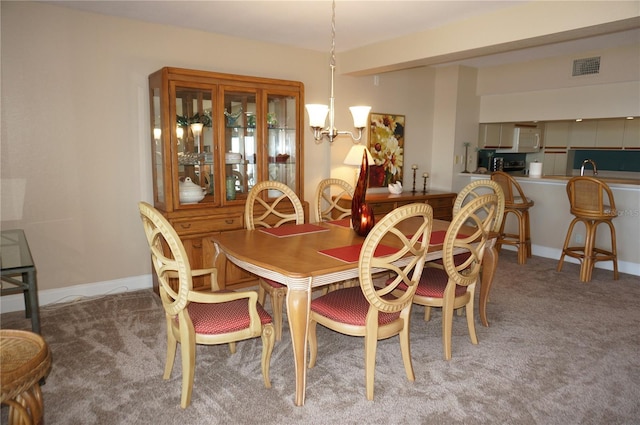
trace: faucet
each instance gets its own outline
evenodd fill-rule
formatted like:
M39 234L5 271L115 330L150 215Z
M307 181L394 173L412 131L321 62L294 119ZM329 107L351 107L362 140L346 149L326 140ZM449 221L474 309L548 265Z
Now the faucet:
M595 161L591 159L585 159L582 163L580 171L580 176L583 176L584 174L585 165L587 164L591 164L593 171L593 175L595 176L598 174L597 169L597 167Z

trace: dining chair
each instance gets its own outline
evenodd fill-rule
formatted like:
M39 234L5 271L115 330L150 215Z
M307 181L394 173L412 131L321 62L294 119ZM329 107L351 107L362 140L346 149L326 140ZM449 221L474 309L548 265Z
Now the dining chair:
M382 218L374 227L366 238L361 249L359 259L359 286L339 289L311 300L308 333L308 338L310 353L309 368L315 367L317 358L318 344L316 330L318 323L334 331L351 336L364 337L364 351L366 394L367 400L373 400L377 341L398 335L407 380L415 381L411 357L409 336L412 301L424 264L433 223L433 212L431 206L424 204L411 204L397 208ZM419 218L420 224L417 231L411 236L404 235L397 227L400 223L415 217ZM375 256L376 249L392 240L398 242L399 249L391 255L379 257ZM386 285L375 286L374 273L382 269L394 273L395 278L389 280ZM406 288L397 297L391 293L401 284ZM403 267L393 264L403 258Z
M335 178L322 179L316 189L314 207L315 218L316 222L328 221L349 218L351 215L350 201L353 196L354 188L344 180ZM339 204L342 199L349 199L349 207L344 207Z
M167 355L163 379L170 379L178 342L181 346L182 385L180 406L184 409L190 405L195 371L196 344L206 345L229 344L232 355L236 350L236 342L258 337L262 339L261 367L265 387L270 388L271 384L269 376L270 360L275 341L271 316L258 304L256 291L232 292L218 291L217 269L212 268L192 270L185 249L175 230L162 214L146 202L140 202L138 205L154 268L158 278L160 295L165 312L167 328ZM194 291L192 277L206 275L211 275L211 292ZM170 283L170 279L178 279L177 292Z
M293 190L283 183L275 181L264 181L255 185L249 192L245 206L245 225L247 229L251 230L261 227L271 228L280 226L284 224L304 224L304 210L301 202ZM280 341L282 337L282 327L284 299L287 293L287 286L266 278L259 278L258 302L264 307L267 293L271 299L273 317L275 328L275 341ZM278 210L278 206L283 207Z
M504 193L505 201L504 217L500 229L500 234L496 243L498 251L501 249L502 245L512 245L517 248L518 258L518 264L525 264L527 260L532 254L531 243L530 226L529 209L534 206L534 201L527 198L517 180L507 173L500 171L496 171L491 174L491 180L495 181L500 184ZM518 233L506 233L504 229L509 214L513 214L516 218L518 223Z
M581 262L580 277L581 282L590 282L596 261L613 261L614 280L618 279L618 272L616 238L615 228L612 221L618 215L613 194L607 183L595 178L583 176L575 176L567 184L566 189L570 204L570 211L575 217L570 223L561 254L557 267L557 272L561 271L565 256L569 256L577 259ZM601 224L606 224L610 231L610 248L595 247L596 241L597 227ZM574 226L579 222L584 225L586 233L584 246L570 246Z
M470 339L473 344L478 344L474 320L474 303L475 287L479 279L482 261L497 215L499 201L498 195L488 193L477 197L462 207L454 217L447 230L443 245L443 254L444 269L425 266L413 299L414 304L425 306L425 321L430 321L432 307L440 308L442 312L442 332L444 356L446 360L451 360L451 348L453 311L464 307ZM467 253L465 261L456 261L456 251L463 251ZM400 287L396 294L405 289ZM470 228L474 229L471 233Z

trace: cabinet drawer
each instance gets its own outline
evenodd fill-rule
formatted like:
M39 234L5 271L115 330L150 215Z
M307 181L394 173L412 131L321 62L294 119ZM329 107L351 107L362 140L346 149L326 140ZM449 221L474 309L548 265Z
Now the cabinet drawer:
M243 216L239 214L220 217L214 217L176 220L173 225L179 235L196 234L226 231L240 229L244 228Z
M453 197L449 197L445 198L441 198L429 199L425 202L428 204L434 209L439 208L452 208L455 198Z
M389 203L368 203L372 208L374 212L375 215L385 215L392 211L395 207L395 203L391 202Z

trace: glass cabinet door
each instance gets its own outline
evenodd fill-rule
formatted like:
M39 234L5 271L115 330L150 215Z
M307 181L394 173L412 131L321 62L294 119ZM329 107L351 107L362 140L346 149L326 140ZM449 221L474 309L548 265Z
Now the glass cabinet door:
M298 103L297 96L286 94L267 94L267 110L266 114L267 130L268 176L269 180L282 182L289 186L293 191L297 191L296 155L297 149L297 113Z
M200 203L218 203L214 178L216 174L215 163L214 125L212 115L214 92L211 87L205 87L178 85L172 83L172 90L171 109L175 118L175 125L171 130L171 144L177 163L177 174L172 177L179 182L179 205L185 205Z
M258 140L261 131L257 128L257 92L251 91L231 90L223 90L224 114L225 128L224 132L225 196L226 201L244 200L250 190L259 180L258 155Z

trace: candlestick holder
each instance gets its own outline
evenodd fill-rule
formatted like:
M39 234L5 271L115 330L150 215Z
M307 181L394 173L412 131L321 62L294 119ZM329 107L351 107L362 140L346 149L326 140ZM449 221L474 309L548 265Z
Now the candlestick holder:
M415 194L416 192L416 172L418 168L419 167L415 164L414 163L411 167L413 171L413 179L412 194Z
M428 176L424 175L423 176L423 189L422 193L425 194L427 193L426 185L427 183Z

